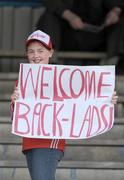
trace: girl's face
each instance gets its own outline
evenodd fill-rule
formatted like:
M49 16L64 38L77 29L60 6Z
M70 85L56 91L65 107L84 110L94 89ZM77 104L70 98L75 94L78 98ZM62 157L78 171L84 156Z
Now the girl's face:
M33 41L32 43L31 41L27 48L27 58L29 62L29 63L34 64L48 64L49 62L49 58L51 58L53 53L53 50L49 50L42 45L43 44L37 41Z

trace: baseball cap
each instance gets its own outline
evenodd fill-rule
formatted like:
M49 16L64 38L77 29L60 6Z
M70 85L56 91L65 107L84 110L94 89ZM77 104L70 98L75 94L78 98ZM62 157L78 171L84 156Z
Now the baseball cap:
M26 44L26 46L28 46L30 42L34 41L35 40L36 40L42 43L47 49L51 50L52 48L52 44L50 36L44 32L40 30L38 30L34 31L32 34L31 33L27 39Z

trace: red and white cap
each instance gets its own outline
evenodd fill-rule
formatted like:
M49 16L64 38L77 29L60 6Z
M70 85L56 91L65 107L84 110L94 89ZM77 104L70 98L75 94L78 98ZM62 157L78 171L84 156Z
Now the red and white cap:
M26 46L28 46L30 42L34 41L35 40L36 40L42 43L47 49L51 50L52 48L52 44L50 36L44 32L40 30L36 30L38 31L35 31L31 34L29 36L26 42Z

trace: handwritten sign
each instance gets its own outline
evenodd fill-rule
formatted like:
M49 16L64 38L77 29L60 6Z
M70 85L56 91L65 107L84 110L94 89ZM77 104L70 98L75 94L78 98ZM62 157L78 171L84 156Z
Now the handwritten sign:
M111 98L114 90L115 84L115 66L69 66L57 65L21 64L20 67L18 87L19 87L20 96L19 100L15 103L13 123L12 129L12 133L20 136L38 138L43 138L76 139L80 139L89 138L105 132L112 128L114 120L114 106L111 102Z

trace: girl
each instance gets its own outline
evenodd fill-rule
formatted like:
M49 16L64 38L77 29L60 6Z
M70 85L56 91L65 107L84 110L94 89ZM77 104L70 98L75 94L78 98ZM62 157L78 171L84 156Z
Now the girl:
M41 139L23 138L22 146L23 151L26 156L27 163L28 167L31 177L32 180L55 180L55 173L58 163L62 157L64 152L65 140L53 139ZM50 36L43 32L38 30L31 34L28 38L26 42L26 51L28 62L34 64L38 63L39 64L48 64L49 60L52 56L53 52ZM11 97L11 108L13 112L14 103L19 97L19 92L17 86L18 82L16 82L16 86L13 93Z

